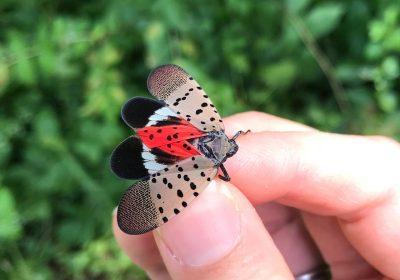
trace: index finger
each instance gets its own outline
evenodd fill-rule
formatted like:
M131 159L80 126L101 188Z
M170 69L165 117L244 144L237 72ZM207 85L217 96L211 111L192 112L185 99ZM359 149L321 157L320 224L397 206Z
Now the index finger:
M285 204L320 214L350 217L362 210L368 205L372 205L388 198L395 192L400 176L398 169L400 161L400 149L398 145L387 141L378 141L373 138L357 136L348 136L317 132L260 132L242 136L237 139L239 150L237 154L226 162L226 166L232 178L232 182L240 187L250 185L242 190L250 200L256 203L260 203L278 199Z
M224 122L226 127L226 134L230 136L234 135L237 131L242 130L242 131L251 130L252 132L275 131L316 131L315 129L306 125L272 115L260 112L255 111L246 112L240 113L224 118Z
M321 215L333 215L339 217L344 232L352 243L364 258L389 277L396 278L400 277L400 267L396 265L400 259L400 252L393 244L400 244L400 205L398 184L400 177L398 170L400 163L400 149L398 144L387 139L355 136L347 136L311 131L299 132L268 132L252 133L238 138L239 150L235 156L227 161L226 166L234 184L253 202L260 203L273 200ZM243 126L251 124L251 119L242 119Z

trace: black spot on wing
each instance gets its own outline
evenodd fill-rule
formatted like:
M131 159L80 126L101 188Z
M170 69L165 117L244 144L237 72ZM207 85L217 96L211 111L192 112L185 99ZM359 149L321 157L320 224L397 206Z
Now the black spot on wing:
M141 128L145 126L149 121L149 117L153 115L155 111L165 106L164 103L157 100L143 97L134 97L125 103L121 111L121 115L126 124L133 128Z
M177 190L177 196L182 198L183 196L183 192L181 190Z

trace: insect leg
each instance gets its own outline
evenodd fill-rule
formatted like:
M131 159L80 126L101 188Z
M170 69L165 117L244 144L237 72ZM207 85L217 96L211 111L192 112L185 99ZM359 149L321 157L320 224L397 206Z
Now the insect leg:
M220 167L222 172L223 172L223 175L219 175L219 178L223 180L228 182L231 179L228 173L223 164L222 164L218 167Z
M243 134L244 135L250 132L250 130L244 131L241 130L237 132L232 138L232 140L234 140L239 137L239 136Z

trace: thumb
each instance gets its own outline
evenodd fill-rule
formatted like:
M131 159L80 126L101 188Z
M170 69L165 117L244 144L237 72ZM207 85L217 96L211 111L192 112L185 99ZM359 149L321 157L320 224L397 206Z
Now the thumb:
M211 183L198 199L194 201L186 210L155 231L154 235L162 257L169 272L173 279L247 279L256 277L258 279L292 279L293 277L283 258L265 229L263 224L253 207L243 195L233 185L219 181Z

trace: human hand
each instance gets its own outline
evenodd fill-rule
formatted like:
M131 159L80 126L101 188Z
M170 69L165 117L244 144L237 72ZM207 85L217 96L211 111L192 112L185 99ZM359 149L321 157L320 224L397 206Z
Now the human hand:
M309 127L262 113L250 112L232 116L224 120L227 135L233 135L236 131L249 129L253 132L236 139L240 147L237 154L226 162L226 167L232 179L231 183L216 180L184 211L156 230L139 236L127 235L118 228L115 215L113 215L113 231L119 244L132 261L142 267L152 279L291 279L313 269L324 262L329 265L334 279L374 279L382 276L400 280L400 145L395 141L382 137L346 136L319 132Z

